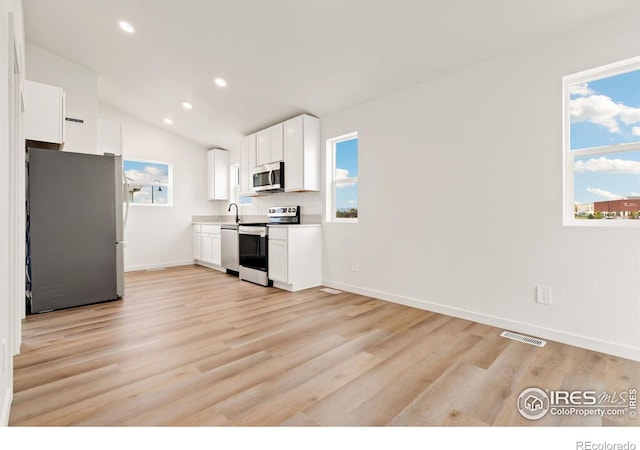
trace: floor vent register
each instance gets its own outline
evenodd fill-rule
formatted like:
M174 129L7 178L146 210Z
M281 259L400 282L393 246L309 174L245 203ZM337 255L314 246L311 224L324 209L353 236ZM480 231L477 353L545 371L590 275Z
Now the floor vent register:
M532 345L539 347L545 347L546 341L540 339L527 336L515 333L508 331L503 331L500 336L514 340Z

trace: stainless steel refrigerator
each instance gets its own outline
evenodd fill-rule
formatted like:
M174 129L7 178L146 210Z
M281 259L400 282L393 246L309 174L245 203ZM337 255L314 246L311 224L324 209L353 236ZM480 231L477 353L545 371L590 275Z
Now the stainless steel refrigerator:
M114 300L124 295L124 280L122 182L122 157L110 155L93 155L34 148L28 148L27 235L27 308L30 314Z

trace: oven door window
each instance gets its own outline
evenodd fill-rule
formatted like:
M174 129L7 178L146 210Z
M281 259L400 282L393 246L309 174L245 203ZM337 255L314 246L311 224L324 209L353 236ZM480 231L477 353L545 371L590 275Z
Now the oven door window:
M241 266L262 271L267 271L267 238L254 235L239 234L239 261Z

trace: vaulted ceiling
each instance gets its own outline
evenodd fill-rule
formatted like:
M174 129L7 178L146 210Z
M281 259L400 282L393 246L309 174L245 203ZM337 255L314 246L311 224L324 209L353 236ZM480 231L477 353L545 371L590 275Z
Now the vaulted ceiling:
M26 39L98 73L100 102L172 131L204 145L230 148L244 135L303 112L323 116L537 42L552 41L554 36L639 8L639 0L24 0ZM118 20L126 20L135 27L135 33L127 34L118 27ZM219 76L228 82L225 88L216 87L213 80ZM192 103L193 110L182 109L183 100ZM173 125L163 124L165 116L173 118Z

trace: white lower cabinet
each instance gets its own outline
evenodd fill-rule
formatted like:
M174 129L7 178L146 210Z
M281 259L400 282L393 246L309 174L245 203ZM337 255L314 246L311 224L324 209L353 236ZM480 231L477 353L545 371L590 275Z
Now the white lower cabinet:
M288 267L287 240L284 240L269 238L268 245L269 264L268 271L269 279L284 283L288 283Z
M296 291L321 285L321 230L320 225L270 225L268 241L268 275L275 287L291 291Z
M220 225L214 224L194 224L193 239L193 248L194 258L198 264L221 266L221 230Z
M193 224L193 258L197 261L201 260L201 224Z

